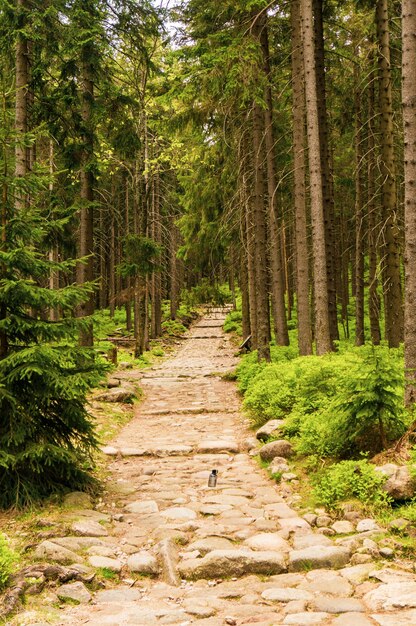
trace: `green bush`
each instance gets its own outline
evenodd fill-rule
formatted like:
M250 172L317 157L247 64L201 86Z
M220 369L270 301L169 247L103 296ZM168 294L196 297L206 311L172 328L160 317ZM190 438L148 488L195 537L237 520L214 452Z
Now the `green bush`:
M284 435L294 437L297 451L303 455L339 458L358 458L361 453L377 453L403 434L406 424L403 402L403 365L400 352L383 347L374 348L368 347L356 348L340 353L333 353L320 357L313 356L293 358L293 353L288 349L274 347L272 364L257 364L255 352L243 358L237 370L240 391L245 392L244 405L256 427L273 418L287 418L284 427Z
M242 313L239 309L235 311L231 311L227 316L225 320L223 328L225 332L230 333L228 332L233 332L242 337Z
M263 362L259 364L257 358L257 351L253 351L244 356L241 360L237 368L238 389L241 393L245 393L250 385L253 379L262 372L264 368L268 366L267 363ZM298 355L297 349L291 346L272 346L270 347L272 364L282 363L286 365L288 361L295 359Z
M0 589L5 586L13 570L13 565L15 561L15 555L8 545L6 537L2 534L0 534Z
M315 482L314 493L319 503L330 509L337 509L342 502L357 498L363 505L369 505L376 508L381 508L389 503L389 497L382 488L386 478L376 471L374 466L364 459L359 461L343 461L330 467L319 475Z
M323 398L316 410L300 420L297 449L301 454L340 458L356 458L362 453L374 454L384 449L393 441L402 435L406 428L405 415L403 403L403 386L404 382L401 361L395 351L380 347L376 349L368 348L361 348L345 355L339 355L338 360L343 366L338 370L336 383L332 397Z
M181 322L174 320L167 320L162 323L162 328L164 333L170 336L182 336L187 330L185 326Z

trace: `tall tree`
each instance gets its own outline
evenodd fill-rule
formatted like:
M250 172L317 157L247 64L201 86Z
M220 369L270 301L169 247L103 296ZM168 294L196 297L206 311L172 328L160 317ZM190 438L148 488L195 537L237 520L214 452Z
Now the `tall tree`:
M403 47L402 70L402 93L404 124L404 157L405 179L405 329L405 363L406 385L405 400L408 407L416 402L416 325L415 321L416 301L416 82L414 72L416 65L416 9L413 0L402 0L402 27Z
M262 51L264 62L265 84L265 107L264 111L265 123L265 139L268 207L268 222L270 237L271 294L273 316L276 341L277 345L289 345L289 339L285 306L282 260L282 253L280 243L280 230L279 226L277 182L275 162L275 143L273 121L273 102L271 82L271 73L267 17L263 14L258 18Z
M376 23L378 46L379 80L380 134L381 148L382 208L383 212L382 217L383 224L381 249L383 270L383 285L385 309L386 336L390 347L398 347L403 337L403 327L404 323L400 269L400 258L396 177L396 162L394 148L394 135L390 38L388 7L388 0L377 0L376 11Z
M82 134L80 182L80 199L78 249L78 255L83 261L79 262L77 268L77 284L92 283L94 279L94 170L93 164L94 158L94 124L93 120L94 98L94 79L97 71L96 66L98 61L96 37L98 33L97 28L97 23L100 19L97 0L85 0L74 3L73 11L74 27L79 30L79 64ZM79 307L78 312L79 317L90 316L94 311L94 298L92 294L89 299ZM93 346L93 329L90 323L81 334L81 345L88 346Z
M306 146L305 127L305 99L303 54L300 9L300 0L293 0L291 7L292 46L292 77L293 141L294 196L295 224L296 270L297 311L298 323L298 336L299 354L304 355L312 354L312 338L309 299L309 262L307 228L305 177L305 150Z
M318 356L332 350L332 344L330 334L328 306L328 294L326 248L323 201L323 191L320 142L315 53L315 45L312 4L312 0L301 0L301 12L305 76L307 132L308 137L311 208L313 255L313 268L315 319L315 331L316 349Z

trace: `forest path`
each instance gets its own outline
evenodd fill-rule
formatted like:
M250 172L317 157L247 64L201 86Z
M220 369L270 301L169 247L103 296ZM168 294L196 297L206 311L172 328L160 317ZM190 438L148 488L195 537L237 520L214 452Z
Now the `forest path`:
M63 608L59 624L99 626L156 626L161 624L211 626L265 626L321 624L331 626L396 626L416 624L416 585L414 574L380 561L376 564L368 555L369 549L362 550L362 559L349 560L364 546L371 546L372 527L348 536L326 537L322 528L314 528L292 507L298 498L289 486L275 485L247 452L249 434L239 411L240 404L235 385L222 379L219 375L235 365L234 349L222 331L224 313L212 313L196 323L175 355L161 365L145 372L140 381L146 394L134 417L106 451L114 457L109 466L113 483L112 520L108 527L109 535L89 549L90 564L121 568L120 581L114 588L97 590L89 603ZM219 470L216 488L208 488L208 475L213 468ZM368 575L381 565L379 578Z

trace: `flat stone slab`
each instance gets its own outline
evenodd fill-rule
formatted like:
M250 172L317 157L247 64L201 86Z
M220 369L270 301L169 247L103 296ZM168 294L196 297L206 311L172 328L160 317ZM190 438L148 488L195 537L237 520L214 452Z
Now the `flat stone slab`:
M288 542L283 539L278 533L260 533L250 537L244 542L250 549L255 550L264 550L262 551L275 550L281 552L289 552L291 548Z
M194 510L184 507L171 507L161 512L160 515L165 518L173 520L184 520L182 521L191 520L197 518L197 514Z
M199 512L203 515L215 515L213 516L219 515L227 511L233 510L233 507L231 505L223 504L207 504L199 507Z
M374 626L374 622L367 617L359 613L344 613L335 618L331 623L331 626Z
M313 594L305 590L288 587L286 588L271 588L264 591L260 596L265 600L273 602L279 602L286 603L294 601L309 601L313 599Z
M268 518L281 519L285 519L294 518L298 517L298 514L284 502L278 503L272 503L265 506L264 509L267 514ZM302 525L309 526L304 519Z
M130 513L137 514L151 514L159 512L159 508L157 503L153 500L140 500L131 503L125 506L125 510Z
M93 520L87 520L83 521L79 521L72 523L71 530L74 534L86 537L105 537L109 534L107 530L99 523Z
M394 582L380 585L377 589L371 591L364 596L364 600L368 607L373 611L390 611L399 609L412 608L416 608L416 582L407 581L405 582Z
M212 536L213 537L208 537L193 542L186 547L186 552L198 551L204 557L208 552L212 552L214 550L226 550L233 549L235 545L232 541L224 537Z
M140 600L142 596L142 592L138 589L130 587L118 587L117 589L113 589L100 591L97 592L94 599L96 604L113 604L122 605L127 602L132 602Z
M193 447L189 445L181 445L167 445L159 446L151 451L153 455L158 456L185 456L191 454L193 450Z
M53 543L57 544L71 551L75 552L79 550L87 549L93 546L101 546L105 544L102 539L94 537L83 537L81 536L77 537L67 536L69 537L55 538L53 539Z
M89 559L89 563L94 567L98 569L107 569L116 573L120 572L122 568L122 563L117 559L107 557L103 556L90 556Z
M342 576L337 571L321 569L322 570L313 570L307 573L305 580L300 584L300 588L310 591L310 592L335 596L343 596L345 597L352 596L353 592L353 587L347 579Z
M405 611L398 613L397 611L392 614L375 614L371 616L376 622L380 626L414 626L416 623L416 610L409 611Z
M332 597L332 598L321 596L315 599L312 604L315 611L320 611L335 614L354 612L365 612L366 609L364 603L357 599L353 598Z
M315 546L299 550L295 550L289 553L289 571L292 572L304 571L306 569L318 569L322 568L333 569L338 569L344 567L348 562L350 558L350 551L345 548L326 546Z
M237 442L233 440L204 440L199 443L196 449L197 452L201 454L210 453L222 452L239 453L239 446Z
M305 612L288 615L284 618L282 625L303 626L313 626L323 624L327 621L330 616L328 613L318 612L319 613Z
M268 551L269 552L262 551L256 552L248 550L214 550L201 559L192 559L182 562L179 566L179 572L183 577L192 579L205 578L227 578L231 576L242 576L248 574L260 574L269 575L283 573L286 569L284 556L276 552Z

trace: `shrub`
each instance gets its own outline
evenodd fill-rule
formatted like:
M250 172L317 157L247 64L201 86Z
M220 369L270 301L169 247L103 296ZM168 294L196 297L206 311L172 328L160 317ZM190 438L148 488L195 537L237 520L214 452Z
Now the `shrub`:
M223 328L225 332L230 333L228 332L233 332L242 337L242 312L238 310L235 311L231 311L227 316L225 320Z
M328 509L334 509L338 508L340 503L352 499L356 499L365 505L371 505L372 507L381 508L389 503L389 497L381 488L387 478L375 471L375 467L365 460L359 461L343 461L330 467L319 475L315 482L314 493L318 501Z
M15 559L15 555L8 545L6 537L2 534L0 534L0 589L5 586L13 570L13 566Z
M339 458L358 458L361 453L377 453L403 434L406 428L403 400L403 367L400 352L383 347L374 348L370 347L355 348L343 353L293 358L293 350L275 347L271 364L257 364L256 353L245 356L237 370L240 391L245 392L244 405L257 427L271 418L287 418L283 429L285 434L296 438L295 445L299 454Z
M164 322L163 321L162 326L163 332L170 336L182 336L186 332L186 328L183 324L178 321L174 320L168 320Z

